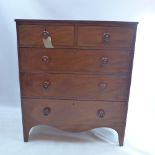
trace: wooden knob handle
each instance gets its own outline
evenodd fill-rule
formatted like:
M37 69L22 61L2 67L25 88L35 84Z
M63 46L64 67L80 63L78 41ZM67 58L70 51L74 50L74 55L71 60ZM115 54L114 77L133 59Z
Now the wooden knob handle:
M48 31L44 30L42 33L42 37L43 39L47 39L50 35Z
M110 33L103 33L103 41L105 42L109 42L110 40Z
M44 116L48 116L50 114L51 110L49 107L45 107L43 110L43 114Z
M99 118L103 118L105 115L105 111L103 109L99 109L98 111L97 109L97 115Z
M46 64L47 62L48 64L49 60L48 56L42 56L42 62Z
M50 82L48 81L44 81L42 84L43 88L46 89L50 86Z
M102 57L100 62L101 62L102 65L104 65L108 64L109 60L107 57Z

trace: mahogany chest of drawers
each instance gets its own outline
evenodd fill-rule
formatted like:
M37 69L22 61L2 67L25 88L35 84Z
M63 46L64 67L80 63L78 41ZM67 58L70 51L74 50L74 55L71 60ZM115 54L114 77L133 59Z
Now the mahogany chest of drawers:
M40 124L49 125L68 131L76 131L78 132L100 127L107 127L115 129L119 136L119 145L123 145L125 130L129 95L135 42L137 23L135 22L86 21L70 21L48 20L22 20L16 19L17 33L18 50L19 66L19 73L21 96L21 102L23 123L24 141L28 141L29 134L29 130L33 127Z

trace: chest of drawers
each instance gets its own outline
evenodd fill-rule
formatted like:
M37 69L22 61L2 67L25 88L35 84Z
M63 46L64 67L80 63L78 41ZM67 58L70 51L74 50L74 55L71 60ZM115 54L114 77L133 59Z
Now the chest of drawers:
M21 97L21 101L23 125L24 141L28 141L29 133L30 129L35 126L41 124L46 125L50 125L63 130L80 132L100 127L108 127L116 130L119 136L119 145L123 145L125 130L129 96L133 58L137 24L136 22L120 22L88 21L69 21L47 20L24 20L16 19L17 33L18 50L19 66L19 73Z

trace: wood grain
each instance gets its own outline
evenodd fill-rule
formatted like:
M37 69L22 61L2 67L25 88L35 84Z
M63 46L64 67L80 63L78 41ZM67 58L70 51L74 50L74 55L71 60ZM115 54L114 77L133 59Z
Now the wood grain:
M33 124L42 124L54 126L61 129L72 131L84 131L85 127L89 126L90 128L88 129L92 129L95 125L97 127L106 126L119 123L124 123L124 118L126 114L126 103L124 102L116 102L94 101L87 101L65 100L60 100L40 99L23 99L23 112L25 116L29 115L29 119L27 120L31 120ZM105 112L105 114L103 118L98 117L97 112L99 109L103 109ZM48 115L44 115L43 111L47 106L50 110L50 111Z
M128 100L128 89L129 91L128 78L125 76L113 76L93 75L61 74L41 74L23 73L21 74L22 96L25 97L44 97L64 99L70 99L91 100L103 100L120 101L124 101ZM43 84L45 81L49 81L50 85L47 89L44 89Z
M120 146L123 146L124 140L126 122L130 87L134 53L136 34L137 22L96 21L62 20L20 20L16 20L18 50L19 74L21 98L22 116L23 125L24 141L27 142L29 137L29 132L31 128L40 124L49 125L65 130L78 132L92 129L100 127L107 127L112 128L117 131ZM45 30L44 38L51 37L54 48L50 49L46 49L43 44L42 38L42 34Z
M128 49L132 48L131 46L134 35L134 29L125 27L114 27L106 26L108 27L98 26L79 26L78 29L78 46L86 46L91 47L96 46L94 47L117 48L126 48ZM109 41L105 41L104 38L104 33L108 33L110 35L110 39Z
M54 47L60 46L73 46L74 40L74 27L69 25L70 26L63 26L57 25L59 26L48 25L44 24L46 25L20 25L19 28L19 45L36 46L40 47L44 47L42 39L42 32L45 30L49 32L51 37L52 43Z
M86 50L64 49L46 49L26 48L21 48L20 51L20 57L21 71L28 72L30 71L33 72L41 71L50 72L66 73L71 72L81 72L88 73L86 72L97 73L129 73L130 71L130 66L132 62L132 55L134 54L129 51L119 50ZM45 56L48 57L48 62L45 62L41 59ZM102 61L103 58L107 58L108 60L107 64L104 64Z

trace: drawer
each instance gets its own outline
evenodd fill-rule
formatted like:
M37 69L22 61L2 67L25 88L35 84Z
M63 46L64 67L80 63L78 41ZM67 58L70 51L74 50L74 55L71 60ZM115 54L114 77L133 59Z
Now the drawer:
M109 27L103 26L79 26L78 29L78 46L82 46L98 48L125 48L129 49L132 48L133 43L135 35L135 29L134 29L130 27L113 27L107 26Z
M19 25L18 29L19 45L20 46L44 47L43 41L42 38L42 33L46 30L49 34L51 37L52 43L54 47L69 46L73 46L74 40L74 27L71 25Z
M20 67L21 71L26 71L37 72L41 71L56 72L65 72L63 73L70 72L86 72L107 73L119 73L123 72L126 73L130 71L130 67L133 53L127 52L129 51L115 50L84 50L62 49L45 49L25 48L21 48L20 51Z
M54 98L63 99L68 99L89 100L102 100L121 101L128 100L129 86L129 81L128 77L124 76L117 76L95 75L63 74L49 74L45 73L43 74L21 73L21 80L22 96L25 97L35 97L33 98L40 97Z
M115 124L121 124L125 121L126 115L126 111L127 103L125 102L114 102L92 101L85 101L65 100L61 100L39 99L23 99L22 101L22 105L24 116L26 116L27 120L31 120L38 125L38 124L42 124L51 125L58 128L66 130L77 131L79 131L91 129L97 127L106 126L108 127Z

